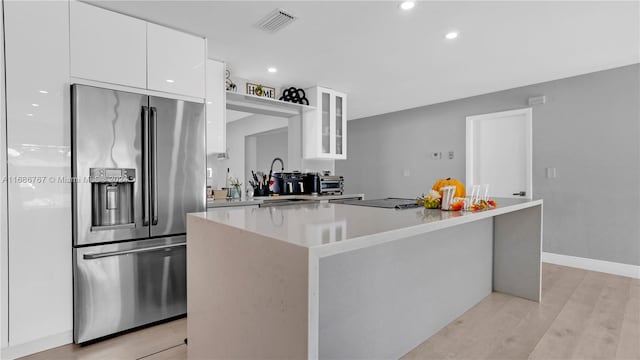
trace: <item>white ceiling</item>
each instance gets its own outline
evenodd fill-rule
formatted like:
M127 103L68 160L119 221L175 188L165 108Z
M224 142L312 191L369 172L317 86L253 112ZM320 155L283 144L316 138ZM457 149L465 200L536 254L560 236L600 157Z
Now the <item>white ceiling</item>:
M398 1L107 1L91 1L104 7L207 37L209 57L226 61L234 75L270 85L308 87L316 84L347 92L349 117L353 119L410 108L601 70L640 62L640 3L636 1L509 2L459 1L421 2L410 12L400 10ZM254 25L274 8L281 8L298 17L296 21L275 34L264 33ZM459 39L444 40L444 34L451 30L460 30ZM265 70L270 66L278 67L278 74L270 74Z

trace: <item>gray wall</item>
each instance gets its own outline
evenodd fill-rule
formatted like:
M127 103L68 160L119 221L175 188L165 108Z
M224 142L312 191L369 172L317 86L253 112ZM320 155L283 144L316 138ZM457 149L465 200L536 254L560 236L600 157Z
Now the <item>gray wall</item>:
M250 154L246 157L246 151L245 140L250 139L252 135L280 128L286 127L288 123L288 119L284 118L259 115L253 115L242 119L227 123L227 147L229 158L225 160L218 160L215 154L207 156L207 167L212 169L213 177L207 180L208 185L212 185L214 189L223 188L226 183L226 172L228 167L233 178L237 177L242 184L243 189L248 186L247 181L251 178L251 174L246 172L247 168L251 169L255 168L255 150L250 149Z
M284 162L285 167L289 170L288 151L288 135L287 128L284 128L265 133L256 135L256 167L254 170L264 171L267 175L268 173L272 162L275 157L280 157ZM280 163L274 165L274 171L280 171Z
M533 106L533 197L544 199L544 251L561 254L636 265L640 264L640 64L634 65L433 105L355 120L348 121L348 161L336 161L336 173L345 176L345 191L349 193L364 192L368 199L392 196L413 197L427 191L438 178L452 176L465 181L465 116L529 107L526 100L531 96L546 95L547 104ZM547 179L544 172L547 167L557 167L557 179ZM443 160L430 160L430 152L443 152ZM454 160L448 160L445 155L450 149L455 152Z

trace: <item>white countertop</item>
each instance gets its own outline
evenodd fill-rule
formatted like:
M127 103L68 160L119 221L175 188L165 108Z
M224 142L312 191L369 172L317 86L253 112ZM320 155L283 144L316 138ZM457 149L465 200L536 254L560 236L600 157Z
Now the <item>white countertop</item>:
M498 203L498 209L476 212L434 210L421 208L399 210L329 203L306 204L264 208L237 207L190 214L211 221L315 250L320 257L416 235L535 206L542 205L542 200L512 199L495 199Z

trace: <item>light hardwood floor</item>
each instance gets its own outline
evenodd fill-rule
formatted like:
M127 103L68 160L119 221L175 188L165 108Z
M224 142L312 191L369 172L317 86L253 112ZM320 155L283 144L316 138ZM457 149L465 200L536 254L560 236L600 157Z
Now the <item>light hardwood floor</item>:
M541 304L498 293L493 293L433 336L405 355L403 359L598 359L640 359L640 280L548 264L543 264L543 295ZM24 359L116 359L181 360L186 359L187 353L183 340L186 336L186 318L82 347L67 345L30 356Z

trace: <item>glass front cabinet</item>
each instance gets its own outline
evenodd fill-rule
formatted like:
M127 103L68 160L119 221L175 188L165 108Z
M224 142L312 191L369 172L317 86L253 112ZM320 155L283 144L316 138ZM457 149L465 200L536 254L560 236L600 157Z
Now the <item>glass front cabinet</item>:
M347 103L346 94L329 89L320 87L315 87L306 90L306 95L310 102L316 109L305 113L303 121L303 137L304 157L308 159L346 159L346 144L347 146L346 135L347 129L346 125L347 117L346 111Z

